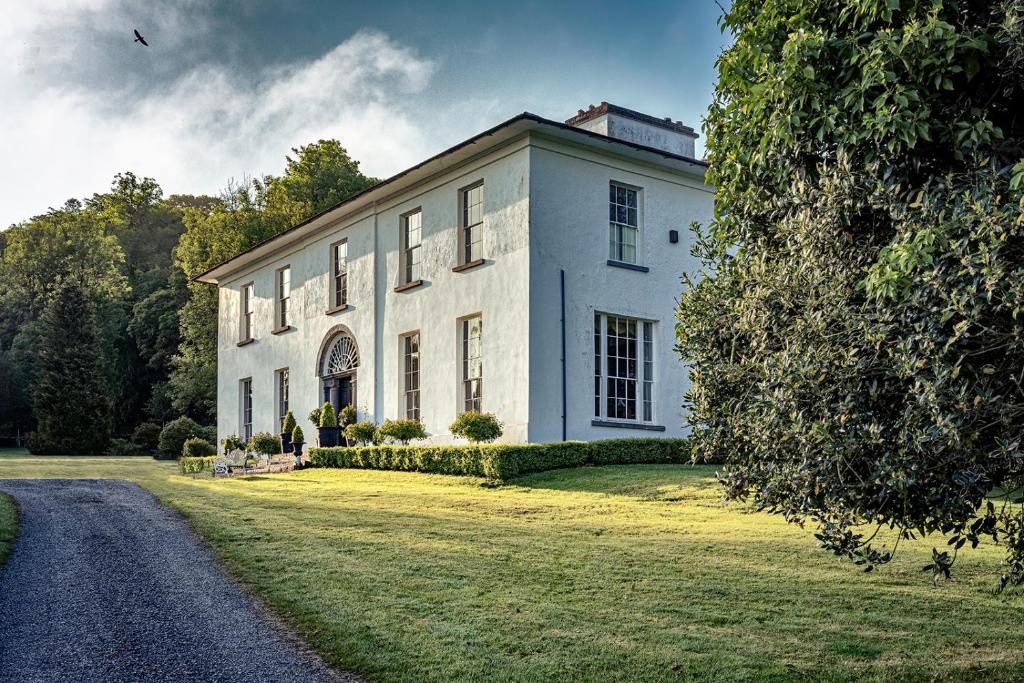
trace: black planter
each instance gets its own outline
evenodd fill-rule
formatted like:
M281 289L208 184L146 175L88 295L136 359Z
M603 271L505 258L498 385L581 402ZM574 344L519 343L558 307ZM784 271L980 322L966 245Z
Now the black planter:
M291 435L284 432L281 432L280 436L282 447L282 453L291 453L293 446L291 440Z
M297 459L302 456L303 444L302 442L292 444L294 454Z
M339 445L339 429L336 425L335 427L318 427L319 447L333 447Z

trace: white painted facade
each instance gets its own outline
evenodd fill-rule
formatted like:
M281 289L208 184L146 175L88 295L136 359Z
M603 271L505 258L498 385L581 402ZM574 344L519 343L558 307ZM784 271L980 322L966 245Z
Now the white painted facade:
M461 319L481 316L482 411L495 413L505 426L504 442L574 439L682 435L682 398L687 386L687 371L674 351L674 310L682 273L697 266L689 254L690 222L711 219L712 193L703 180L704 163L524 114L472 139L215 268L198 278L219 287L218 390L218 436L243 433L244 410L241 380L252 379L251 430L277 432L279 369L289 369L289 406L312 442L316 435L305 415L323 401L323 354L337 334L349 334L358 346L358 368L354 371L355 402L360 418L378 422L405 415L402 335L419 332L419 413L431 441L451 441L447 427L463 407ZM595 313L636 318L639 332L649 321L652 374L650 415L645 416L637 398L635 420L619 421L595 414ZM637 199L638 236L633 268L610 262L609 184L632 188ZM462 190L483 182L482 263L460 270ZM420 285L400 290L405 273L401 253L402 217L417 209L421 212ZM331 244L348 240L348 308L332 313ZM290 268L290 328L277 334L277 272ZM243 340L242 290L253 284L252 341ZM565 363L562 359L562 276L564 271ZM678 231L678 243L670 243L669 230Z

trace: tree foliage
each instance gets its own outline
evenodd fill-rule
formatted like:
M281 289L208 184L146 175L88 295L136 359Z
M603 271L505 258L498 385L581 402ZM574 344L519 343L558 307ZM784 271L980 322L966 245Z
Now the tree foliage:
M699 231L695 251L704 263L704 273L687 280L677 322L680 352L693 366L688 403L698 456L727 462L723 475L727 495L785 515L792 522L814 521L823 546L870 569L888 560L895 548L872 541L877 528L895 528L897 539L932 533L944 534L949 543L926 569L936 577L945 576L960 549L987 534L1004 542L1011 560L1002 585L1024 581L1024 520L1018 498L1024 463L1021 441L1024 422L1024 250L1022 208L1024 185L1024 48L1021 0L939 2L898 0L849 2L736 0L722 20L736 42L718 58L719 80L707 123L710 182L717 187L714 223ZM1010 491L997 505L985 498L992 492Z

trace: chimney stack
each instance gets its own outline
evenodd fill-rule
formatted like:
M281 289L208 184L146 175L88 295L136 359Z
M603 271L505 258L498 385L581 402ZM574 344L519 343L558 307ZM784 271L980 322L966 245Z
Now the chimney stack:
M695 142L697 135L692 127L685 126L681 121L673 121L670 117L658 118L602 101L598 106L590 105L587 110L578 110L577 114L566 121L567 125L632 143L654 148L691 159L695 157Z

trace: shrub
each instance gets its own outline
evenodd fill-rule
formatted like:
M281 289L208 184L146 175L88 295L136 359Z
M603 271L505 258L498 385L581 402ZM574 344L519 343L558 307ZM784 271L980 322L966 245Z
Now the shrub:
M291 439L293 444L304 444L304 435L302 429L297 423L293 428L291 434Z
M449 428L452 434L457 437L463 437L474 443L485 442L492 442L503 434L502 424L492 413L481 413L470 411L459 415Z
M297 424L293 414L291 411L287 411L284 420L281 432L290 436Z
M169 422L163 427L158 440L158 448L156 457L160 459L176 459L181 455L184 443L187 439L195 437L204 438L208 435L203 427L187 416L183 416Z
M178 460L179 468L183 475L200 473L207 471L213 472L214 462L217 459L216 456L205 456L203 457L183 457Z
M363 421L348 425L345 429L344 436L350 441L365 445L372 443L377 444L377 429L375 424L370 421Z
M275 455L282 452L280 438L278 435L271 434L267 432L258 432L252 436L248 444L249 451L266 455Z
M408 419L386 419L376 432L379 440L387 439L393 441L397 441L404 445L408 444L409 440L426 438L427 435L420 421Z
M108 455L117 456L123 456L138 455L144 452L142 448L136 443L130 440L121 438L111 438L107 453Z
M234 434L229 434L222 441L223 449L225 453L236 450L245 450L246 446L242 439L238 436Z
M352 405L346 405L338 412L338 425L343 429L349 425L354 424L358 419L356 407Z
M202 438L194 437L186 440L183 445L182 457L202 457L215 456L218 452L214 445Z
M333 407L329 402L325 402L320 410L319 417L319 427L337 427L337 422L336 415Z
M310 411L308 418L315 428L316 427L320 426L321 407L316 407Z
M314 466L411 471L443 474L483 476L493 480L507 480L532 472L587 465L640 464L687 464L691 462L689 442L685 439L618 439L590 442L563 442L540 444L484 444L411 446L397 445L314 448L309 452Z
M143 422L136 427L131 436L131 441L138 445L139 449L147 454L153 454L157 452L159 441L159 437L162 429L159 424L152 422Z

